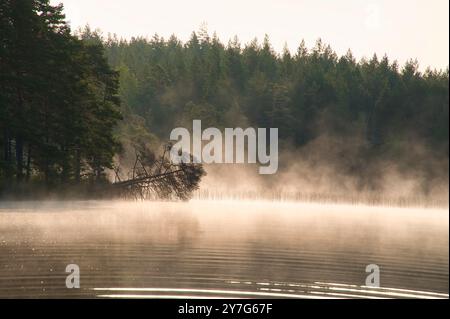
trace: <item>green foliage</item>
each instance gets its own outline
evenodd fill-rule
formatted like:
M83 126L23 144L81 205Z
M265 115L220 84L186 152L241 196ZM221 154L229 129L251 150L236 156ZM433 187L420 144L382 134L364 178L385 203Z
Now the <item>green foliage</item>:
M104 48L100 40L94 41L87 35L81 40L71 35L62 12L62 6L51 6L48 0L4 0L0 4L1 42L0 67L1 71L0 140L0 180L3 185L31 180L44 182L48 185L58 185L62 183L79 182L84 179L98 180L102 178L105 168L112 167L112 158L120 146L113 137L113 130L120 119L118 90L119 80L118 74L110 68L104 54Z
M377 153L376 148L382 145L380 152L402 140L404 150L419 142L429 147L440 156L448 156L448 72L435 71L419 72L417 62L410 61L401 69L386 57L380 59L376 56L369 60L356 61L350 51L341 58L319 39L313 49L308 50L303 40L294 56L286 48L280 56L274 52L267 36L261 45L256 39L243 47L236 37L225 46L215 36L211 37L204 28L197 33L193 33L189 41L183 45L174 35L167 41L156 35L150 40L139 38L126 41L111 37L104 41L109 60L113 67L124 70L121 77L122 97L132 113L144 117L146 128L165 140L171 129L181 123L190 127L189 121L195 118L217 127L236 127L235 120L239 117L239 122L261 127L279 127L282 140L290 141L297 147L301 147L324 133L345 138L359 136L366 142L370 154Z

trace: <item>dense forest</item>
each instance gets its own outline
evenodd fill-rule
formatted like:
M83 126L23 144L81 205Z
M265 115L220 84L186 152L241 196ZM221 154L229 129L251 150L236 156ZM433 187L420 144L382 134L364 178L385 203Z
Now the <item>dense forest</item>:
M428 196L437 188L448 192L449 71L428 70L420 71L418 61L412 60L401 66L386 56L356 60L350 50L343 56L339 56L319 39L313 48L308 49L303 40L294 54L286 49L280 54L274 51L267 36L261 43L257 39L247 44L241 44L237 37L225 44L202 28L184 43L172 35L168 40L156 35L151 38L136 38L126 41L113 36L102 37L100 33L87 29L78 31L80 35L103 43L110 65L120 72L120 92L126 117L119 134L128 143L145 135L145 140L166 140L172 128L180 126L190 128L194 119L201 119L203 127L279 127L281 152L280 173L287 170L291 176L296 174L293 162L311 162L307 166L319 176L324 169L333 171L327 181L339 175L349 177L354 187L349 191L375 191L385 189L386 176L394 172L400 180L412 179L417 185L413 191Z
M210 38L205 30L199 30L185 45L174 36L166 40L155 35L152 39L138 38L126 41L110 37L104 41L109 62L121 75L121 96L130 114L139 115L150 131L163 138L177 125L184 124L189 127L192 119L200 118L209 125L232 127L239 125L251 125L261 127L279 127L282 140L288 140L298 147L303 146L327 129L331 134L344 135L364 134L368 144L374 147L395 142L406 137L419 139L444 154L448 153L448 69L444 72L428 70L424 73L419 72L417 61L411 61L401 68L385 56L380 59L375 55L369 60L356 61L350 50L345 56L338 57L329 46L318 40L314 48L308 51L303 41L293 56L287 49L280 55L274 52L267 37L260 45L256 39L243 47L236 38L225 46L214 36ZM84 36L96 37L100 36L86 28ZM319 126L319 120L326 122Z
M122 161L126 162L126 154L140 148L155 148L167 141L170 131L177 126L191 127L193 119L201 119L204 127L278 127L282 150L289 151L306 149L324 137L338 148L331 156L327 156L328 149L321 149L319 153L337 169L365 180L360 187L377 188L377 183L367 182L367 171L372 177L381 173L380 161L394 161L404 173L421 171L425 182L423 191L427 192L434 181L448 183L449 72L429 69L422 73L416 60L402 66L385 56L356 60L350 51L341 57L320 40L310 50L302 40L295 54L286 49L280 53L274 52L268 37L242 45L237 37L225 44L202 28L185 43L173 36L167 40L157 35L150 39L140 37L124 40L111 35L106 37L88 27L73 33L66 23L61 6L50 6L47 0L3 0L0 5L0 157L0 183L3 190L14 184L34 183L48 187L108 181L107 171Z
M0 2L0 118L1 146L0 179L3 189L17 185L28 183L37 183L51 187L69 183L78 183L86 179L97 181L104 178L104 170L111 167L114 154L119 150L119 145L113 136L113 130L121 118L119 106L118 85L118 73L109 66L104 54L104 47L95 43L87 43L73 36L65 20L62 6L51 6L47 0L25 1L6 0Z

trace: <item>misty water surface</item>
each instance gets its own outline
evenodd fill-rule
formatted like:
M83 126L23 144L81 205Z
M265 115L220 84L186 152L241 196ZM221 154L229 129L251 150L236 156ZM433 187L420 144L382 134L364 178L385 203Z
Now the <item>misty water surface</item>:
M448 209L400 209L362 206L285 203L265 201L193 201L189 203L118 202L94 201L90 202L4 202L0 204L0 297L156 297L406 297L448 297L448 268L449 228ZM78 264L81 272L81 289L67 289L65 268L68 264ZM364 269L370 264L377 264L381 270L381 289L364 287L367 274Z

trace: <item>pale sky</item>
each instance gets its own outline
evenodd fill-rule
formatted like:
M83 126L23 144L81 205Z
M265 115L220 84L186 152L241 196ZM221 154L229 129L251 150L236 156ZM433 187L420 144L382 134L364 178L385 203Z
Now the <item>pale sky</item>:
M156 33L167 38L172 34L186 42L193 30L198 30L202 23L206 23L210 34L215 31L220 39L225 43L236 34L243 44L256 37L261 41L267 33L275 49L280 53L286 42L290 51L295 52L301 40L305 39L307 45L310 49L319 37L339 54L344 54L350 47L357 58L371 57L374 52L381 56L386 53L391 59L397 59L402 65L408 58L417 58L423 70L428 66L445 69L449 63L449 0L221 0L125 0L50 0L54 4L63 2L67 19L74 30L89 23L92 28L100 28L104 34L115 33L120 37L129 38L133 36L151 36Z

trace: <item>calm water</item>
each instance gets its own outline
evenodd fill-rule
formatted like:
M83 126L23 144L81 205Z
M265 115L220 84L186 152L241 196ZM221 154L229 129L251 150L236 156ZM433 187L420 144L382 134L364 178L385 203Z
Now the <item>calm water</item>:
M0 297L101 297L105 298L144 297L265 297L441 297L448 298L449 210L379 208L375 207L268 202L194 201L189 203L59 202L0 203ZM81 289L67 289L65 268L68 264L79 264L81 275ZM376 264L380 267L381 288L365 287L366 266L370 264Z

